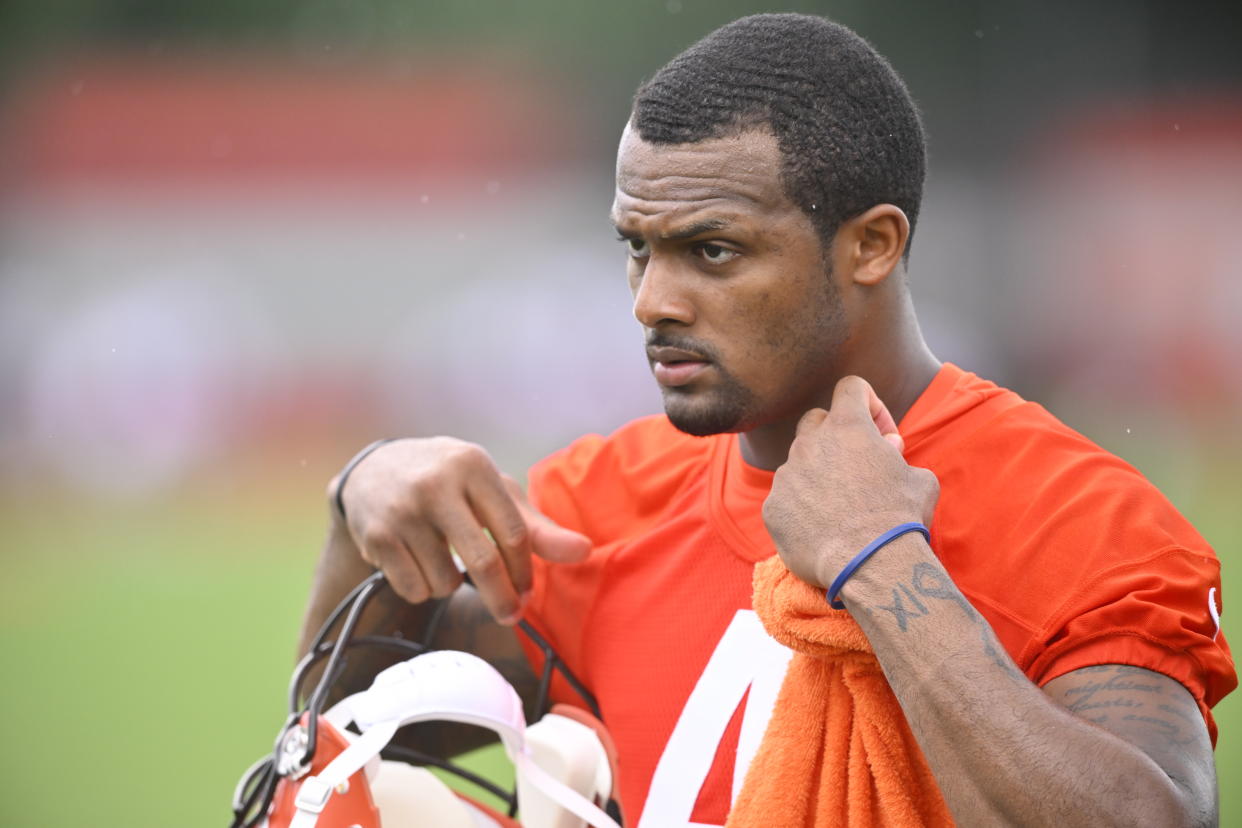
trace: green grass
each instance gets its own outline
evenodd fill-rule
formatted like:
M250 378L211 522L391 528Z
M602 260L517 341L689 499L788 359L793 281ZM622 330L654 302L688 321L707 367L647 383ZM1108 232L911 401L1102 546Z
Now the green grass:
M310 570L313 530L233 523L190 511L155 519L124 512L55 520L48 526L28 516L9 516L19 529L6 539L6 550L17 549L4 578L0 646L7 668L0 699L8 744L0 763L5 789L0 797L0 824L54 826L87 825L227 825L232 788L243 770L270 746L283 717L284 693Z
M0 826L221 826L228 823L231 791L242 770L268 750L284 715L284 695L293 656L293 644L323 525L319 496L314 492L272 504L264 497L184 497L157 508L84 508L64 498L2 512L4 576L0 585L0 654L5 668L0 693L5 748L0 759ZM1241 532L1234 519L1239 489L1221 468L1219 479L1211 476L1193 501L1180 503L1226 560L1226 597L1242 597ZM1216 708L1221 734L1216 754L1222 785L1222 825L1242 825L1242 792L1227 780L1242 778L1242 694L1235 694ZM1226 634L1242 642L1242 612L1225 613ZM475 760L504 769L506 761L493 750Z

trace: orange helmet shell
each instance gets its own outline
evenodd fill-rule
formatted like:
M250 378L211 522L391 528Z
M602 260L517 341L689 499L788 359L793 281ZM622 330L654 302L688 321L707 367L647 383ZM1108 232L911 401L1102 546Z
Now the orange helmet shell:
M358 828L381 828L379 813L374 803L363 767L352 775L328 800L319 818L318 825L327 828L354 826ZM318 719L318 732L315 751L310 770L303 778L320 774L335 757L346 749L350 742L322 716ZM287 828L297 810L295 800L302 781L282 777L276 787L268 821L268 828ZM307 716L303 715L301 724L306 725Z

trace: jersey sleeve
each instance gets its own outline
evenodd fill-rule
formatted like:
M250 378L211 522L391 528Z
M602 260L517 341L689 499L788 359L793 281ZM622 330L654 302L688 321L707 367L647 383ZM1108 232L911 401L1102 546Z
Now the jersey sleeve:
M933 526L933 547L964 593L971 597L1028 678L1040 685L1085 666L1121 664L1153 670L1178 681L1194 695L1214 740L1216 730L1210 708L1238 684L1234 664L1218 623L1221 600L1220 564L1208 543L1160 492L1134 468L1062 424L1036 404L1002 406L995 418L977 417L959 440L940 443L929 465L941 481L941 497Z
M1055 678L1083 667L1114 663L1140 667L1167 675L1188 688L1195 698L1215 744L1216 728L1210 708L1238 684L1230 651L1218 624L1221 605L1219 561L1212 555L1172 546L1150 556L1118 565L1079 587L1050 621L1043 639L1048 643L1026 672L1041 686Z

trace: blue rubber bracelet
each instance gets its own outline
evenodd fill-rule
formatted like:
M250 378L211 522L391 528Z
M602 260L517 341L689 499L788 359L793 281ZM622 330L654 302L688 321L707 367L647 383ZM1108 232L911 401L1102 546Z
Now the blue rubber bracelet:
M918 522L907 522L899 525L882 534L869 544L850 561L833 581L826 593L826 597L833 609L845 609L844 603L837 599L837 595L846 582L861 565L872 555L882 547L903 535L912 532L920 532L926 540L930 541L930 533L926 526Z

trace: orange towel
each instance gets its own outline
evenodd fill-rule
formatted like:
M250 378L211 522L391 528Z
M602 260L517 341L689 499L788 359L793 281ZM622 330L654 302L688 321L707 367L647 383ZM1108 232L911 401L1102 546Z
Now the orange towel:
M942 826L954 824L930 770L864 634L847 611L831 609L822 592L800 580L775 556L755 566L753 605L769 634L794 650L770 723L727 821L727 828L821 828L828 826Z

